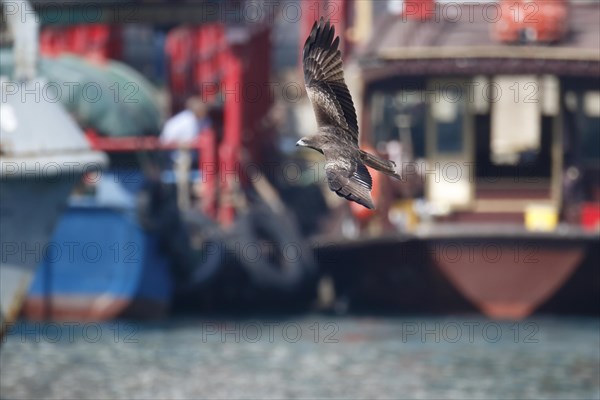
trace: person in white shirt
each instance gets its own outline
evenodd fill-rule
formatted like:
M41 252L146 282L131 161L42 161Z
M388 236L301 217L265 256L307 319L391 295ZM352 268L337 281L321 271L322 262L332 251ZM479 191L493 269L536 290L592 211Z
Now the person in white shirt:
M187 148L194 144L196 139L203 129L211 126L208 116L208 105L202 101L200 97L190 97L186 103L186 109L173 116L167 120L160 136L161 143L168 145L176 145L179 147Z
M196 149L197 139L204 129L209 128L211 124L208 114L208 105L198 97L190 97L186 103L186 109L180 112L167 120L161 133L159 140L165 145L179 148L171 153L171 158L175 171L177 185L178 199L178 204L181 209L188 209L190 205L189 182L189 172L193 163L197 163L197 158L198 154Z

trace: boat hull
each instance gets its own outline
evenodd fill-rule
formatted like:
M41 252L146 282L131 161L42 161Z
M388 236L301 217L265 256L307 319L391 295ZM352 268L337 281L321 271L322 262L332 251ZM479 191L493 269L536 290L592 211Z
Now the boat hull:
M3 324L13 321L18 315L41 258L42 249L47 245L74 182L72 178L63 177L53 181L33 177L29 179L0 179L0 245L1 251L0 274L0 304ZM33 221L25 224L24 221Z
M23 314L31 320L78 321L86 322L93 321L103 321L126 317L126 318L149 319L164 317L169 309L168 302L148 299L132 299L128 297L119 297L108 295L81 295L73 296L53 295L49 298L33 295L29 295L23 307Z
M436 241L428 245L434 264L464 296L487 316L498 319L521 319L531 314L541 304L548 300L568 279L580 265L586 250L585 243L557 243L545 241L528 242L496 239L480 241Z
M439 231L433 233L383 237L350 241L320 240L315 250L322 272L332 277L337 299L347 300L354 311L379 311L405 313L467 313L480 312L491 318L517 320L535 313L600 314L600 278L598 236L591 234L564 235L556 233L519 232L521 234L497 233L448 235Z
M35 320L42 319L78 321L98 321L116 318L155 318L164 316L168 309L171 296L171 279L168 260L161 252L158 238L143 231L129 212L108 207L70 207L59 221L55 234L49 244L49 249L36 275L24 305L24 316Z

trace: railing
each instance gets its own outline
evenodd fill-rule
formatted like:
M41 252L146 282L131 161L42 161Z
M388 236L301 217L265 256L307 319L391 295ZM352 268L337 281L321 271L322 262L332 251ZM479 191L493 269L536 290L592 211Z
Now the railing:
M212 218L217 218L217 204L219 185L218 187L219 166L217 160L217 156L216 137L214 132L211 128L207 128L200 133L194 143L186 147L197 150L198 156L198 168L202 173L201 178L203 187L202 194L204 198L201 203L201 211ZM151 136L109 137L104 136L100 136L94 131L89 128L86 132L86 137L93 149L104 151L110 153L133 152L148 151L170 151L180 149L182 146L175 144L167 144L160 141L159 137Z

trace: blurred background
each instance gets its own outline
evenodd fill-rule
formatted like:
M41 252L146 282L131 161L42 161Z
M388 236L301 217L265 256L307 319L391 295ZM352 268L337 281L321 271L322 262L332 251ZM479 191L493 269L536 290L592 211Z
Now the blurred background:
M600 399L600 263L600 2L593 0L486 0L465 2L440 0L118 1L2 1L0 49L0 307L1 313L0 398L441 398ZM322 155L295 147L298 138L317 133L315 117L304 89L301 50L315 20L330 19L339 37L346 79L360 122L360 147L397 163L400 181L371 171L376 211L346 201L328 190Z

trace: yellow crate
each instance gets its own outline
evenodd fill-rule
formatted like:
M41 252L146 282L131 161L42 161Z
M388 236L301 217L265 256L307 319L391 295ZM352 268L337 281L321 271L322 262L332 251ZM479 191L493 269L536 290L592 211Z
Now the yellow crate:
M558 223L558 212L555 206L544 204L531 204L526 207L525 212L525 225L528 230L535 231L551 231L555 229Z

